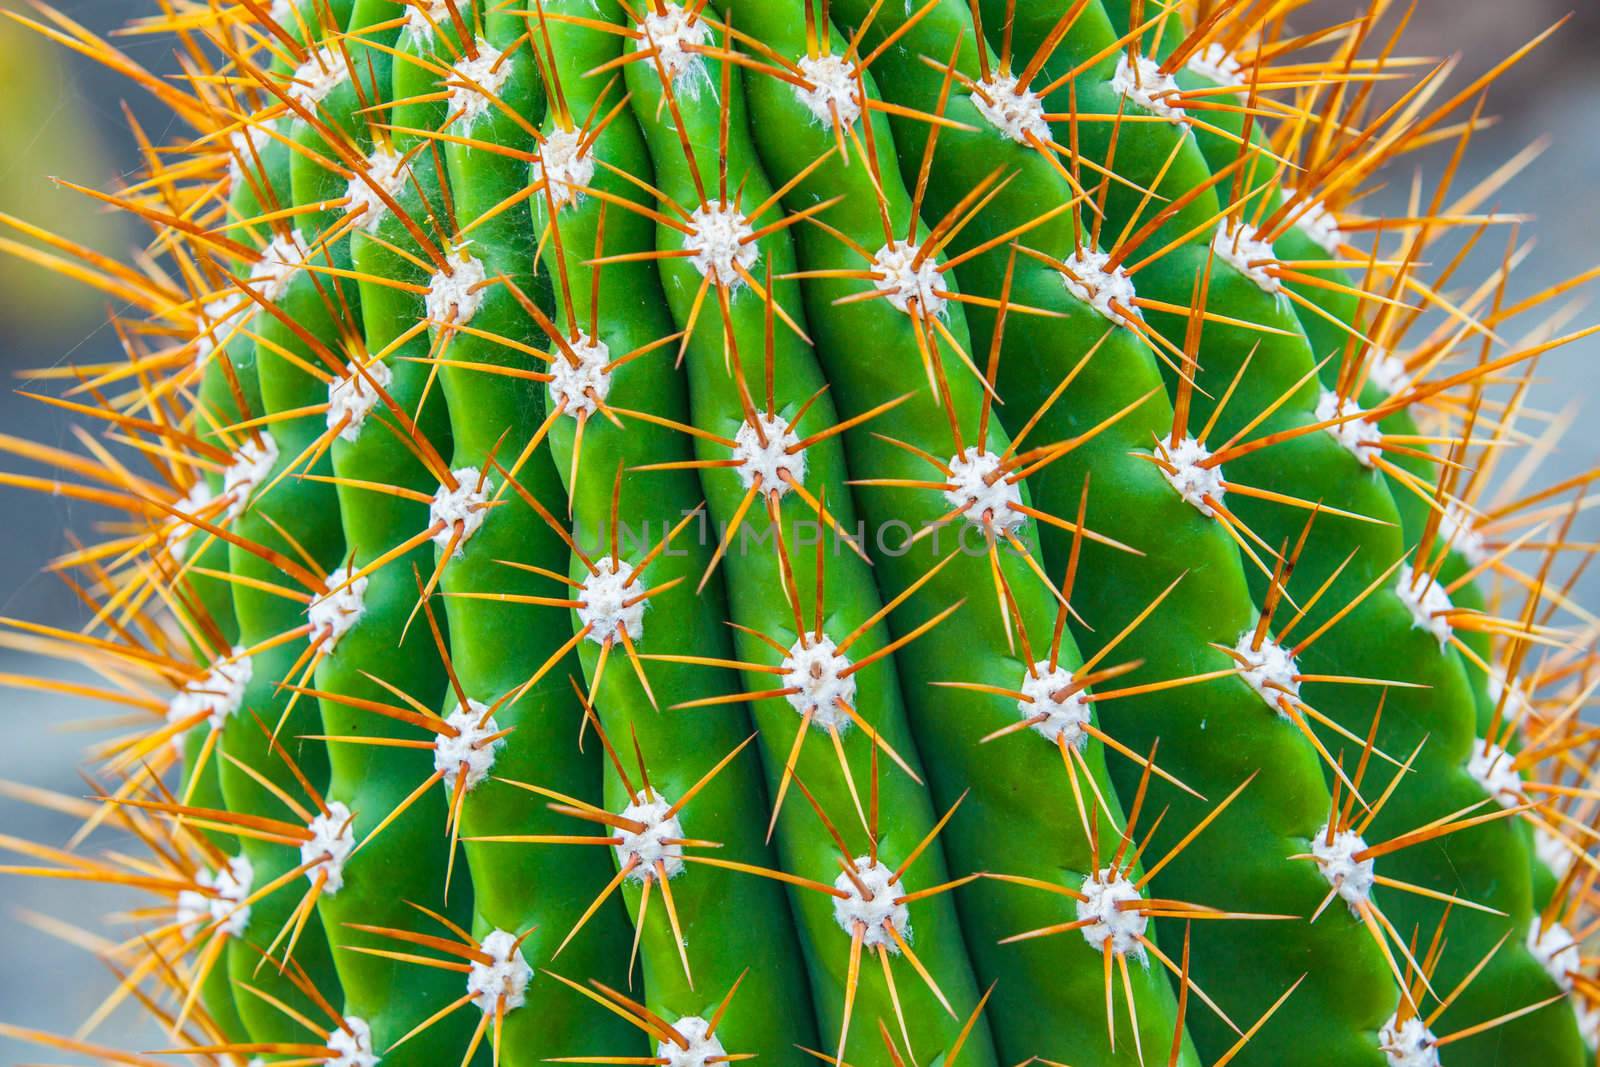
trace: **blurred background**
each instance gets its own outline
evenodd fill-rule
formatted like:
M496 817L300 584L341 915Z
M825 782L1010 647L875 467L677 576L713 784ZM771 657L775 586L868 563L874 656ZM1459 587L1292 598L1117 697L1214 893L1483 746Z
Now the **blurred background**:
M1487 108L1499 121L1477 137L1456 187L1467 189L1517 151L1548 135L1545 152L1506 189L1497 206L1539 216L1523 235L1537 237L1537 251L1511 280L1510 299L1518 299L1600 263L1600 66L1593 57L1600 42L1600 4L1590 0L1421 0L1403 52L1438 57L1461 53L1458 87L1568 12L1575 2L1583 7L1554 38L1499 83ZM183 135L160 106L125 81L6 20L0 20L0 65L6 86L0 97L0 210L125 258L144 237L125 220L50 182L52 176L107 190L133 175L139 162L129 116L158 144ZM27 381L30 369L117 357L103 300L70 280L0 254L0 432L64 446L70 442L62 417L16 391L50 386ZM0 1022L71 1032L114 983L93 958L30 924L38 912L105 930L97 917L120 902L117 895L33 880L7 879L0 889ZM0 487L0 614L73 627L82 614L62 584L37 573L46 560L67 547L66 531L86 533L93 518L67 502ZM70 727L95 709L0 688L0 779L80 794L76 765L85 734ZM1600 337L1546 357L1532 404L1551 412L1582 404L1600 414ZM56 8L100 34L156 9L153 0L56 0ZM0 826L6 834L59 845L71 834L73 823L0 796ZM1580 420L1543 478L1551 483L1600 462L1600 441L1591 418ZM1430 180L1443 166L1442 155L1409 159L1374 200L1376 209L1402 204L1416 167ZM119 45L158 74L175 72L170 43L155 37L125 37ZM1316 0L1295 25L1308 29L1351 16L1356 0ZM1477 280L1494 268L1505 239L1489 237L1464 277ZM63 1061L0 1037L0 1063ZM64 670L0 650L0 674ZM1600 515L1592 512L1579 520L1574 540L1600 540ZM132 1021L123 1016L109 1025L119 1043L138 1048ZM1584 601L1600 604L1600 573L1587 577ZM0 9L25 10L16 0L0 0ZM159 1035L151 1034L143 1047L158 1048ZM19 236L0 226L0 241ZM1587 309L1577 324L1595 321Z

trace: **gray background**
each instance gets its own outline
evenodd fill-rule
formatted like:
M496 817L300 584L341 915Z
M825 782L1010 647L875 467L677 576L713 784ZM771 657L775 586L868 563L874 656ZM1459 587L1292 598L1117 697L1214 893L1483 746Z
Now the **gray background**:
M137 161L121 108L127 103L155 142L183 134L139 89L16 30L0 30L0 52L9 85L0 98L0 209L29 219L54 218L119 255L135 246L142 234L46 180L48 173L105 189L132 173ZM1498 201L1507 210L1537 212L1538 251L1511 283L1513 299L1596 264L1600 222L1600 69L1592 55L1600 36L1600 4L1581 0L1586 9L1492 93L1489 111L1502 117L1498 125L1480 135L1457 187L1463 190L1511 154L1546 133L1553 139L1545 153ZM85 954L16 920L28 908L89 925L120 896L31 880L5 879L0 888L0 1021L69 1031L111 986L108 975ZM39 270L0 270L0 375L0 431L65 445L64 420L12 391L22 369L115 355L101 302L71 293ZM66 548L65 529L91 534L88 515L67 502L0 487L0 614L73 626L81 614L56 581L37 576L42 562ZM1564 13L1574 0L1423 0L1405 52L1438 56L1463 52L1458 86ZM78 793L75 765L84 735L60 731L60 725L94 713L83 706L0 689L0 778ZM1535 401L1551 410L1593 397L1600 343L1593 339L1545 360ZM0 797L0 832L60 844L72 824ZM58 0L57 7L102 33L148 7L119 0ZM1552 481L1597 463L1600 451L1590 420L1580 420L1546 475ZM1395 203L1410 183L1414 165L1430 178L1441 168L1438 155L1413 160L1393 172L1377 203ZM173 70L166 41L136 38L120 42L129 53L162 73ZM1352 0L1318 0L1297 25L1314 26L1353 11ZM0 1062L70 1061L0 1039ZM131 1036L126 1015L107 1028L108 1037L153 1049L159 1037ZM1473 281L1489 270L1504 241L1486 237ZM0 672L40 671L41 667L0 648ZM1590 514L1574 534L1580 541L1600 538L1600 523ZM28 76L41 93L19 92L20 64L37 65ZM1600 575L1586 582L1589 603L1600 602ZM1578 323L1595 321L1586 308Z

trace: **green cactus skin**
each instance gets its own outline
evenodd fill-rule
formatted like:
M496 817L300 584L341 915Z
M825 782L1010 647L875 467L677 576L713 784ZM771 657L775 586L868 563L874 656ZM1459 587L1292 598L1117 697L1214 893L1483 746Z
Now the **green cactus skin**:
M1409 752L1421 746L1420 765L1434 759L1426 791L1402 785L1373 829L1380 836L1405 831L1482 801L1486 794L1465 768L1479 709L1461 659L1450 650L1435 649L1391 591L1375 591L1305 656L1310 672L1381 678L1400 677L1429 687L1427 692L1392 690L1376 739L1386 752ZM1414 507L1402 512L1377 475L1365 473L1328 447L1330 435L1319 434L1287 446L1269 459L1266 450L1237 465L1247 483L1318 501L1386 522L1387 530L1336 523L1303 559L1296 577L1317 589L1353 549L1358 553L1331 589L1329 609L1354 601L1421 537ZM1463 916L1454 938L1471 948L1439 973L1440 982L1459 981L1510 930L1524 930L1531 901L1516 871L1526 860L1522 836L1511 822L1478 827L1459 838L1396 856L1390 876L1495 907L1510 917ZM1216 423L1223 435L1297 385L1326 346L1327 322L1302 309L1296 317L1324 346L1318 351L1302 343L1300 359L1276 371L1277 353L1290 349L1279 337L1254 337L1226 328L1202 342L1197 387L1219 397L1236 375L1237 355L1256 345L1251 380L1234 394L1233 408ZM1177 263L1170 285L1160 264L1151 270L1154 298L1180 301L1195 272L1210 269L1214 308L1258 325L1273 322L1271 310L1225 266L1202 264L1192 247L1172 254ZM1497 953L1485 973L1496 977L1467 991L1446 1018L1471 1024L1500 1014L1493 1001L1477 1003L1479 989L1523 987L1532 1001L1558 992L1539 963L1517 943ZM1493 1047L1508 1039L1558 1058L1584 1056L1573 1022L1533 1015L1454 1053L1464 1058L1497 1056ZM1308 701L1363 734L1371 722L1372 701L1357 688L1309 686ZM1246 499L1238 511L1269 543L1293 536L1297 518ZM1427 929L1439 922L1436 904L1413 896L1396 902L1400 929ZM1349 304L1317 299L1321 312L1355 326ZM1158 315L1151 320L1171 338L1182 338L1183 321ZM1289 453L1314 445L1325 458L1289 459ZM1204 401L1197 401L1195 417L1210 416ZM1309 623L1333 614L1327 610L1310 615ZM1251 303L1229 299L1234 288ZM1290 306L1280 297L1276 302L1280 314ZM1245 388L1261 389L1252 401ZM1285 418L1296 400L1280 409ZM1300 417L1315 422L1314 410Z
M638 588L656 590L644 621L652 656L733 658L721 580L695 591L715 549L681 532L703 502L697 477L690 469L628 470L691 461L692 451L683 434L640 417L613 425L592 403L587 409L570 391L552 382L546 404L564 413L550 429L551 450L565 479L583 558L575 552L569 576L586 583L611 551L609 535L616 530L625 572L653 555ZM639 951L649 1006L669 1018L714 1015L720 997L737 982L742 993L728 1004L720 1030L728 1047L818 1047L800 951L782 884L712 867L697 867L692 876L669 880L674 902L669 913L656 879L653 904L638 881L624 884L636 926L646 916ZM755 751L745 751L754 729L739 705L673 716L667 709L686 701L739 692L726 672L668 659L648 664L648 692L618 644L590 640L580 644L586 677L603 726L620 746L632 737L644 754L651 785L673 804L689 799L682 820L686 834L723 843L731 855L766 869L778 864L757 805L743 802L767 791ZM652 221L592 196L564 203L550 186L533 204L537 226L550 232L544 255L557 289L555 321L569 349L597 340L619 366L608 373L605 405L676 423L688 418L688 394L682 375L672 367L673 348L659 343L674 332L654 267L647 262L619 263L595 275L589 260L654 248ZM585 76L591 68L622 54L622 37L586 26L552 23L546 27L568 125L551 113L544 126L545 143L576 134L587 115L621 103L621 93ZM626 113L620 113L598 135L591 153L626 174L650 180L651 168L642 133ZM605 807L617 812L636 802L642 783L633 763L607 769ZM640 191L616 175L597 172L594 186L618 197L639 199ZM716 948L686 965L675 925L690 944L708 939ZM588 4L576 2L549 6L549 15L590 13ZM760 924L728 924L728 914L765 915ZM791 1011L772 1014L765 1005L797 1000ZM646 543L622 546L623 529ZM611 664L601 675L601 655Z
M1150 665L1134 678L1149 681L1227 669L1228 659L1205 648L1211 641L1229 646L1255 621L1235 549L1175 496L1154 467L1125 457L1171 427L1170 408L1160 399L1154 361L1133 340L1066 294L1058 274L1022 259L1013 284L1017 303L1072 313L1078 322L1016 316L1008 321L1000 367L1004 417L1025 424L1093 346L1100 344L1079 377L1035 432L1042 441L1067 441L1134 404L1133 414L1040 474L1035 490L1057 514L1073 513L1089 477L1091 527L1128 544L1148 546L1137 567L1113 565L1114 553L1091 543L1082 573L1093 610L1084 613L1102 642L1120 631L1176 580L1174 592L1122 647L1122 655ZM1223 866L1197 848L1174 863L1170 880L1190 899L1269 914L1308 914L1327 890L1314 871L1287 863L1326 817L1328 800L1318 784L1314 754L1237 679L1225 679L1103 707L1114 734L1141 752L1163 737L1161 760L1175 776L1215 801L1257 775L1212 833L1221 842L1249 834L1253 847L1229 851L1231 863ZM1218 980L1241 984L1232 996L1258 1014L1304 972L1310 977L1297 993L1326 1007L1308 1014L1293 1042L1309 1041L1331 1051L1367 1044L1357 1035L1380 1025L1394 1003L1381 995L1383 966L1353 924L1339 914L1324 914L1311 932L1219 923L1196 927L1196 959L1220 961L1281 935L1297 947L1261 952L1262 967L1199 978L1207 989ZM1014 159L1065 198L1071 191L1031 152L982 127L962 173L952 138L941 137L940 171L951 175L949 198L1002 158ZM998 202L982 221L1000 235L1036 216L1035 199L1019 191L1009 218ZM927 108L938 79L908 58L903 64L906 80L918 79L899 100ZM1032 247L1062 258L1073 248L1073 225L1062 219L1053 236L1034 229L1026 238ZM1203 816L1206 807L1176 795L1162 800L1190 813L1162 831L1170 848ZM988 293L998 297L1007 263L992 252L984 278ZM1064 560L1067 538L1047 528L1042 532ZM1273 1028L1257 1036L1262 1048L1276 1048ZM991 235L975 232L963 239L977 248ZM1222 1025L1195 1015L1190 1027ZM1334 1031L1308 1038L1305 1025Z
M1412 273L1385 259L1397 239L1414 258L1457 222L1398 220L1372 243L1306 207L1349 203L1376 160L1413 149L1446 111L1375 118L1351 87L1369 22L1311 36L1335 54L1271 79L1286 11L1097 0L711 0L685 8L662 0L244 0L193 12L218 76L168 98L198 129L182 167L111 201L151 220L175 269L150 276L152 334L172 342L126 396L65 405L152 446L171 499L97 454L95 472L144 538L90 573L108 605L87 637L27 630L60 654L85 654L144 708L161 685L178 690L165 717L108 761L106 818L153 846L149 863L2 843L43 863L22 872L129 883L159 895L164 918L131 985L156 982L176 1048L196 1057L335 1065L847 1063L859 1067L964 1063L1578 1067L1594 1057L1596 981L1578 959L1593 881L1585 705L1592 633L1539 602L1561 543L1525 575L1470 530L1477 432L1509 439L1484 399L1492 372L1523 376L1552 341L1502 351L1464 330L1457 366L1382 370L1416 319L1400 298L1500 325L1502 288L1460 311ZM1293 107L1332 98L1340 163ZM118 1062L109 1047L1 1029Z
M720 566L729 582L733 621L784 648L798 641L797 617L836 645L867 626L846 657L860 664L854 709L866 725L837 726L849 774L839 768L826 731L807 724L794 772L830 816L840 823L856 822L852 793L877 792L883 821L867 816L873 844L855 826L840 825L853 865L869 854L884 868L899 869L940 818L926 787L907 719L906 700L890 660L876 654L890 646L879 590L864 559L845 551L816 557L799 523L820 521L797 490L784 493L773 522L760 499L744 515L757 541L781 538L787 564L772 550L729 551ZM633 111L658 162L655 183L669 199L692 209L700 203L699 187L711 205L732 204L743 217L774 196L747 136L740 79L731 65L694 66L677 77L673 103L662 100L657 73L637 62L627 69ZM894 996L907 1017L921 1017L928 1025L912 1036L910 1053L920 1059L948 1049L980 995L966 963L952 899L940 895L909 907L916 952L954 1010L943 1008L900 951L884 956L895 975L893 990L870 954L854 953L861 986L853 1006L858 1021L895 1018ZM748 283L733 292L731 341L759 413L774 416L803 442L837 425L834 395L813 399L826 382L810 347L781 321L771 325L771 404L765 403L767 315ZM725 368L724 326L716 316L704 316L687 340L685 360L696 427L731 438L747 420L737 381ZM797 900L823 1035L842 1034L853 942L835 919L832 901L813 891ZM838 849L792 786L779 815L777 841L786 869L825 884L838 880ZM855 527L842 438L829 437L805 448L804 485L846 531ZM796 284L780 280L798 269L786 232L764 237L748 270L769 291L792 323L804 323ZM787 699L754 700L753 714L768 750L769 784L775 797L782 789L787 752L801 722ZM749 493L738 470L707 469L702 475L710 516L719 526L730 525ZM686 328L702 276L682 259L662 261L662 283L679 329ZM940 853L930 848L897 884L912 893L949 881ZM737 642L741 658L756 665L786 662L754 635ZM883 760L866 734L867 725L909 764L909 771ZM693 161L670 153L678 138L667 122L680 123L695 151ZM701 438L695 446L704 459L727 460L727 448ZM980 1062L989 1057L987 1025L980 1022L971 1054ZM757 692L774 689L773 675L747 672L747 687ZM680 247L683 235L658 225L657 247ZM748 220L756 232L781 218L775 208ZM855 1042L873 1063L879 1050L857 1030ZM719 132L724 107L732 109L725 146ZM786 594L783 565L793 571ZM718 173L725 155L727 178Z

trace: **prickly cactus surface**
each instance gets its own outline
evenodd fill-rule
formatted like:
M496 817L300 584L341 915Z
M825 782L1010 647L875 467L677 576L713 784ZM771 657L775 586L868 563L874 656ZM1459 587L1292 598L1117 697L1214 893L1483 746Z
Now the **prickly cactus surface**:
M0 839L18 874L123 885L133 929L81 938L116 974L105 1007L72 1038L7 1026L1 1032L113 1064L532 1064L1143 1065L1576 1066L1595 1061L1600 987L1581 944L1594 925L1593 616L1571 594L1587 550L1568 536L1590 481L1540 478L1555 431L1525 400L1540 359L1574 338L1561 287L1516 303L1506 293L1525 240L1493 203L1518 160L1478 187L1453 181L1499 67L1463 86L1403 52L1384 1L1323 26L1297 2L1104 0L162 0L132 28L174 39L181 76L162 75L46 8L18 20L126 74L172 110L171 130L143 131L147 169L88 201L133 213L149 227L144 252L122 264L8 217L25 256L96 286L115 304L122 359L70 369L47 398L80 428L69 449L3 437L11 483L96 507L96 535L51 564L92 610L81 631L8 620L4 642L96 672L81 683L5 677L22 705L49 687L116 709L87 798L7 790L85 820L69 844ZM1445 154L1399 218L1362 210L1387 163L1429 147ZM139 1004L166 1034L164 1052L122 1051L109 1010ZM1471 276L1463 248L1506 246L1489 275Z

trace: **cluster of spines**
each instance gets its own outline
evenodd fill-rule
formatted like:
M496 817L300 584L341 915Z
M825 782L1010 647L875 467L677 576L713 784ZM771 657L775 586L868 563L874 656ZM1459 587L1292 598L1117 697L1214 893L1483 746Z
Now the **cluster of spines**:
M59 17L41 29L140 77L201 130L189 169L163 165L114 201L154 222L172 270L148 276L90 257L96 280L152 315L126 335L130 363L78 371L87 402L57 400L153 458L160 477L140 477L88 437L89 459L8 441L83 478L70 493L130 513L127 533L66 560L106 637L18 630L177 687L172 703L119 694L159 723L105 750L116 785L100 814L153 844L163 875L20 844L63 870L154 889L176 908L117 996L156 981L178 997L165 1022L201 1055L306 1057L332 1063L637 1056L693 1066L800 1048L837 1062L1043 1057L1058 1062L1493 1062L1495 1047L1577 1063L1590 983L1577 957L1590 881L1584 614L1551 579L1586 479L1473 513L1486 484L1467 461L1516 440L1523 381L1555 328L1499 353L1510 264L1462 301L1419 277L1418 256L1446 231L1501 222L1441 190L1412 220L1359 222L1348 207L1372 166L1442 135L1467 143L1481 117L1442 127L1481 84L1430 110L1437 71L1387 113L1367 115L1377 60L1359 59L1377 18L1299 40L1254 4L1199 4L1188 29L1145 4L821 4L490 7L361 1L218 10L200 24L221 61L175 92ZM1391 354L1429 308L1444 321L1403 360ZM186 750L181 787L162 782L174 739ZM1509 405L1485 399L1494 376L1519 376ZM1476 589L1486 575L1508 614L1498 619ZM1326 40L1333 59L1285 62Z

